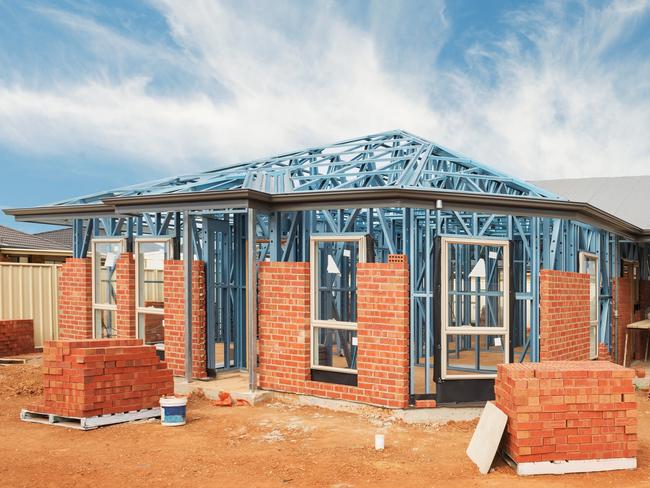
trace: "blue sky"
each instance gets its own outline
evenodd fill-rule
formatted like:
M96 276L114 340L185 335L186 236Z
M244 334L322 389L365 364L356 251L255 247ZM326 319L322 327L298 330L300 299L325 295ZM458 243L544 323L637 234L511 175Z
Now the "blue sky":
M403 128L519 177L536 178L649 174L650 165L650 0L604 2L461 0L400 1L180 1L0 0L0 207L32 206L182 172L206 170L230 163L393 128ZM12 219L0 215L0 224L12 224ZM40 230L38 226L18 224L21 229Z

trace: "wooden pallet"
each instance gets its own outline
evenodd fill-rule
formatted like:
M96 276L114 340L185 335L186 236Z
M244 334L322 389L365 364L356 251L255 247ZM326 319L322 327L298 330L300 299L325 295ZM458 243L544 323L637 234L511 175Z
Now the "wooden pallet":
M92 430L102 426L153 418L159 418L162 410L158 407L135 411L82 418L76 417L69 417L46 413L22 409L20 415L20 419L26 422L45 424L58 426L81 430Z
M29 360L26 358L0 358L0 365L5 365L22 364L26 364Z

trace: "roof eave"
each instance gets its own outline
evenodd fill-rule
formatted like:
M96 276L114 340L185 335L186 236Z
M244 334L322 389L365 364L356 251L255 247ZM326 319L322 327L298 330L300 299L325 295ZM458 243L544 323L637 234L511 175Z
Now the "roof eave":
M633 240L650 241L650 229L642 229L587 203L545 198L514 196L425 189L390 188L364 188L356 189L334 190L272 194L246 189L106 198L102 204L6 209L5 213L23 221L51 222L74 218L122 216L149 211L167 211L242 208L257 208L263 210L291 211L336 208L382 207L436 208L436 201L441 199L444 209L480 211L531 216L552 217L578 220L616 233Z

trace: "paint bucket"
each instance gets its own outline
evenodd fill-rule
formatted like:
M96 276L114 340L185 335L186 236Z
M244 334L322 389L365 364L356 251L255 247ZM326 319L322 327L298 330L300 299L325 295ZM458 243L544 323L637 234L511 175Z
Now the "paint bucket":
M376 434L375 437L375 449L378 450L383 450L384 448L384 443L385 439L383 434Z
M186 424L186 414L187 398L171 397L163 397L160 399L161 413L161 424L165 426L178 426Z

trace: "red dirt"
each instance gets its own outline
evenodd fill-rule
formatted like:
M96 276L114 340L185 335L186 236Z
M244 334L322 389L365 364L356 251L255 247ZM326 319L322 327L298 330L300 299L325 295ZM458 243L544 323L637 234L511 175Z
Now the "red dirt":
M187 426L181 427L163 427L156 421L117 425L86 432L21 422L18 417L21 406L39 399L38 388L31 387L39 381L38 369L31 365L17 366L0 366L0 485L14 487L112 487L121 485L163 487L242 486L348 487L383 486L398 487L447 486L590 486L650 486L650 401L639 393L639 470L593 474L520 478L500 459L490 474L482 476L464 453L476 422L454 422L441 427L413 426L388 421L387 417L372 409L356 413L345 413L275 402L256 407L220 408L199 396L190 400ZM382 452L373 450L374 436L378 431L386 434L386 449Z

